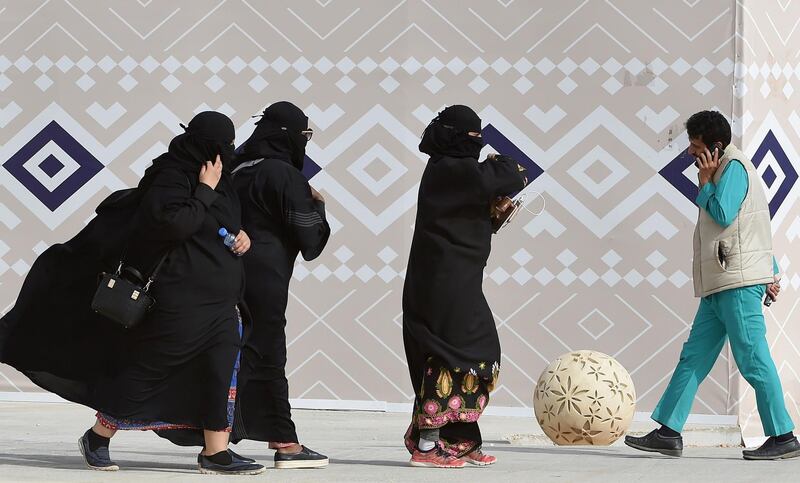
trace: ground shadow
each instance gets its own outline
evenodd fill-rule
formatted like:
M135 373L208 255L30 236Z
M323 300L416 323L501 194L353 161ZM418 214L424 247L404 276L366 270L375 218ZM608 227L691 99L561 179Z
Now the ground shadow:
M78 455L29 454L13 454L9 453L0 455L0 465L18 466L40 468L65 469L86 469L86 465L82 457ZM130 470L160 472L174 472L197 473L197 467L188 460L185 464L177 463L119 460L115 458L115 462L120 466L121 470Z
M563 447L547 447L519 446L501 443L499 446L494 446L490 448L484 447L487 452L508 452L538 454L555 455L562 455L566 454L584 456L613 457L613 458L632 459L676 460L681 459L655 453L640 452L632 450L628 451L624 448L601 448L565 446ZM683 458L717 460L739 460L740 458L725 455L717 456L693 456L690 454L682 456Z
M409 465L407 461L377 460L355 460L335 459L331 459L331 464L352 465L386 466L404 467L408 467Z

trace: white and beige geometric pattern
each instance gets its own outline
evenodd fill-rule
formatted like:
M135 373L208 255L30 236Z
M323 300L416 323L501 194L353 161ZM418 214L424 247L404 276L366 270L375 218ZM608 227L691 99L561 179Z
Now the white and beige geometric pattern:
M315 170L311 183L326 196L333 234L326 252L314 263L298 263L288 309L289 373L293 398L404 403L412 398L401 338L401 292L414 221L416 194L426 158L416 149L421 132L434 114L446 104L467 103L482 115L489 149L514 153L539 175L529 187L547 197L547 211L535 218L524 212L496 237L486 271L485 292L494 313L503 348L502 375L492 405L528 407L536 375L560 354L586 348L608 354L627 367L638 388L639 410L651 411L669 378L694 313L690 276L690 236L697 210L692 201L694 175L682 154L687 142L683 121L698 109L718 108L732 120L738 143L757 161L771 198L777 254L784 272L784 298L768 312L769 330L793 418L800 420L798 405L800 353L796 350L800 254L800 161L800 63L793 20L800 17L798 2L713 0L652 3L626 0L568 0L561 2L498 0L275 1L227 0L132 1L36 0L25 2L0 0L0 275L0 307L10 307L33 260L47 245L70 238L89 220L97 203L113 190L135 184L145 168L196 111L212 108L233 117L239 143L253 131L251 116L275 100L292 100L308 113L316 133L307 151ZM698 396L693 413L742 416L752 424L753 398L738 381L733 359L725 351ZM37 391L35 387L8 367L1 367L0 391Z

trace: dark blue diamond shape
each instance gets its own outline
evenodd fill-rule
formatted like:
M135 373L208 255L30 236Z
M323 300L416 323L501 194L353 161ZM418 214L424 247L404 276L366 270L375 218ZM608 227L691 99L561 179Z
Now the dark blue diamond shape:
M773 217L799 178L798 174L788 157L775 136L770 129L764 139L756 151L752 158L753 163L757 168L764 159L767 153L771 153L777 162L785 177L769 202L770 212Z
M73 195L102 169L103 165L56 122L52 121L8 160L2 166L50 210L54 211ZM57 145L80 166L77 170L52 191L43 186L23 165L51 141Z
M39 168L46 174L51 178L53 177L64 168L64 164L60 162L57 158L51 154L43 161L39 164Z
M308 181L323 169L316 163L310 157L306 155L304 159L304 163L302 173Z
M777 178L777 175L773 169L772 166L768 166L763 175L761 176L768 188L771 188L773 184Z
M695 163L694 157L688 154L687 150L683 150L658 173L663 177L674 187L679 191L690 201L694 203L699 192L697 185L683 174L687 168Z
M527 170L527 176L529 184L543 174L544 170L500 132L491 124L487 124L482 131L482 136L485 143L493 147L501 154L509 156L515 160ZM516 196L515 192L512 196Z

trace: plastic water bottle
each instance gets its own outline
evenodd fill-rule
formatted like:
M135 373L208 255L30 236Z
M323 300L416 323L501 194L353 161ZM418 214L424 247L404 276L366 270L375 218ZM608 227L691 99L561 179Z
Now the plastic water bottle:
M218 231L219 236L223 237L223 242L226 247L232 248L236 240L236 236L231 233L229 233L227 229L222 226Z

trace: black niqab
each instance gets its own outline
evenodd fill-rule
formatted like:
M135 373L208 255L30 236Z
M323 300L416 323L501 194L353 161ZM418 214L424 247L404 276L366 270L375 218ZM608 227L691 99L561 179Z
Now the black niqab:
M484 145L483 141L480 137L470 136L468 132L481 132L481 118L470 108L463 105L453 105L440 112L437 117L433 119L424 132L419 147L420 151L431 156L433 161L441 156L449 156L458 158L465 157L478 159L481 150Z
M256 124L256 129L243 146L237 158L236 163L265 158L270 159L280 159L289 162L299 170L303 169L307 139L301 132L308 129L308 118L299 107L287 101L281 101L272 104L264 110L262 117Z

